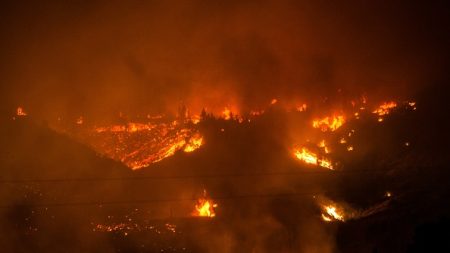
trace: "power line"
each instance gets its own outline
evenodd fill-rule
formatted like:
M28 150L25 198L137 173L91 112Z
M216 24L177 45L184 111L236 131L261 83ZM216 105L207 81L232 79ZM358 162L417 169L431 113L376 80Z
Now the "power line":
M0 209L4 209L16 207L33 207L37 208L44 207L57 207L80 206L92 206L115 205L121 205L144 204L156 203L171 202L192 202L197 200L197 198L162 198L158 199L131 200L106 201L104 202L95 201L75 202L64 202L42 203L26 204L4 205L0 205ZM245 195L225 196L221 196L210 198L215 201L220 200L231 200L244 199L267 198L286 198L291 197L312 196L318 194L323 194L327 192L305 192L303 193L287 193L265 194L249 194Z
M189 175L165 176L145 176L123 177L97 178L64 178L42 179L6 179L0 180L0 184L30 183L75 182L87 182L110 181L120 181L155 180L170 180L193 179L210 179L219 178L242 177L258 177L281 176L307 175L322 174L337 174L360 173L380 173L390 171L386 169L370 169L364 170L358 169L360 170L329 170L311 171L289 172L272 172L250 173L222 174Z

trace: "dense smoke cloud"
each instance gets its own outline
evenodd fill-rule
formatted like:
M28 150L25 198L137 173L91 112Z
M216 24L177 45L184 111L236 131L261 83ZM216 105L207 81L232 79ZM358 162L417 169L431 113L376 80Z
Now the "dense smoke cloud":
M2 4L1 45L2 59L0 63L2 100L12 109L20 103L42 118L54 118L58 115L88 115L115 114L120 111L131 113L155 113L175 108L182 102L196 110L206 107L222 107L226 104L245 109L268 103L272 97L287 99L303 99L333 95L340 89L352 95L367 93L386 96L408 96L433 79L442 70L438 67L446 58L446 33L449 28L442 25L448 17L444 8L438 4L421 6L399 1L387 3L352 1L344 3L332 3L325 1L235 1L220 2L200 1L126 1L63 1L43 1L26 4L14 2Z

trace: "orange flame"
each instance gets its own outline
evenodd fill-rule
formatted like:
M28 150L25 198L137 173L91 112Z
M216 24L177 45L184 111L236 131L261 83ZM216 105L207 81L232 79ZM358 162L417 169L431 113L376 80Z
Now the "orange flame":
M329 222L333 220L345 221L344 213L343 210L336 205L332 204L328 205L323 205L322 208L324 212L322 214L322 219L325 221Z
M330 149L329 148L326 144L325 140L322 140L318 145L318 147L322 148L326 154L329 154L330 153Z
M224 119L226 120L230 120L231 118L231 114L232 114L231 110L227 107L225 107L222 113Z
M295 154L296 158L308 164L312 164L320 166L332 170L334 169L332 164L330 160L324 159L319 159L317 155L305 148L302 148L301 151L297 149L294 152L294 156Z
M193 216L204 217L211 217L211 218L216 216L215 210L218 206L218 204L214 203L212 200L207 198L206 195L207 195L206 190L204 190L203 195L203 197L202 197L197 200L197 204L195 205L195 209L193 213L192 214Z
M196 135L192 136L188 143L186 145L184 149L184 152L192 152L199 148L200 148L203 143L203 137L199 134L194 134Z
M314 128L317 128L324 132L329 131L334 131L340 127L345 123L345 119L344 116L340 115L336 116L326 117L325 118L313 120L313 124L312 124Z
M389 114L392 109L396 107L397 107L397 103L392 101L390 102L386 102L382 104L376 109L371 113L373 113L378 115L379 116L383 116Z

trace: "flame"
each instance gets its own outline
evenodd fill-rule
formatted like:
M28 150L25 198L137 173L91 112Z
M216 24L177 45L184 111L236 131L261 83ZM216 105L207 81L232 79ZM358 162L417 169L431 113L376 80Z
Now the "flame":
M218 204L214 203L212 200L207 198L206 195L207 195L206 190L204 190L203 195L203 197L202 197L197 200L197 204L195 205L195 209L193 213L192 214L193 216L206 217L211 217L211 218L216 216L215 210L218 206Z
M191 138L184 148L184 152L192 152L199 148L200 148L203 143L203 137L199 134L195 134L195 135L191 137Z
M84 135L83 141L92 146L98 152L121 162L134 170L145 167L174 155L177 151L192 152L198 149L203 143L203 138L200 133L196 130L195 126L184 121L180 122L178 120L161 122L159 118L146 123L130 122L126 124L97 127L85 130L88 134Z
M340 115L336 116L326 117L325 118L313 120L313 124L312 124L314 128L318 128L322 131L324 132L329 131L334 131L340 127L345 123L345 119L344 116Z
M82 116L81 116L77 118L76 122L77 123L75 124L82 125L84 121Z
M330 153L330 149L329 148L326 144L325 140L322 140L318 145L318 147L322 148L326 154L329 154Z
M335 204L330 204L328 205L322 205L323 212L322 215L322 219L325 221L329 222L333 220L345 221L344 213L342 209L340 208Z
M231 118L232 113L230 109L227 107L225 107L222 113L224 119L226 120L230 120Z
M17 110L16 114L18 115L16 116L27 116L27 114L22 107L18 107Z
M273 105L277 103L279 101L275 98L272 99L270 104Z
M333 170L332 162L326 159L319 159L317 155L305 148L302 148L301 151L297 149L294 152L294 156L295 154L296 158L308 164L312 164L316 165Z
M306 111L307 107L307 104L303 103L302 105L296 107L296 110L300 112Z
M198 124L200 122L201 118L199 115L195 115L191 117L191 120L193 124Z
M396 107L397 107L397 103L392 101L388 102L386 102L382 104L376 109L371 113L373 113L378 115L379 116L383 116L389 114L392 109ZM380 123L382 120L380 121L380 117L379 119Z
M109 132L117 133L121 132L125 132L132 133L142 131L148 131L153 129L158 126L154 125L156 124L146 123L148 124L140 123L135 123L131 122L126 125L114 125L106 127L97 127L93 130L98 133Z

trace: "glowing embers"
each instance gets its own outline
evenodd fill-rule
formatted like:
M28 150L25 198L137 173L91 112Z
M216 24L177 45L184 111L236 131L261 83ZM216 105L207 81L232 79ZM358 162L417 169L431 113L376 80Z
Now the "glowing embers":
M344 116L340 115L336 116L326 117L325 118L313 120L313 124L312 124L314 128L317 128L324 132L329 131L334 131L340 127L345 123L345 119Z
M303 147L303 148L294 150L294 154L296 158L308 164L311 164L326 168L332 170L334 170L333 166L331 161L324 158L319 157L318 155Z
M125 222L104 224L91 224L94 225L92 231L95 232L111 233L122 234L123 236L127 236L131 233L136 232L140 232L144 231L148 233L153 233L159 235L178 233L177 230L177 226L174 224L167 223L163 225L157 225L149 223L148 221L144 222L132 222L131 219Z
M393 108L397 107L397 103L392 101L390 102L386 102L382 104L377 108L373 111L371 112L379 116L378 118L378 122L382 122L383 120L382 116L384 116L390 113L390 112Z
M412 101L407 103L409 107L413 110L416 110L417 109L416 104L416 102Z
M303 112L307 110L307 105L308 104L304 103L303 104L296 107L296 111L301 112Z
M144 159L139 159L139 154L135 152L131 152L129 155L124 157L121 161L130 166L133 170L148 166L152 163L155 163L174 155L177 151L182 150L185 152L192 152L200 148L203 143L203 137L198 133L194 133L192 130L184 128L174 133L167 133L166 136L162 136L162 143L153 143L154 146L159 147L159 149L154 149L154 153L148 154L148 156L142 158ZM146 150L141 150L145 153L149 152ZM131 160L131 164L127 161ZM150 150L153 147L149 146Z
M22 107L18 107L16 111L16 115L19 116L27 116L27 114Z
M215 210L218 206L218 204L214 203L213 200L212 200L207 197L207 193L205 189L203 192L203 196L198 199L196 205L195 204L195 209L192 214L192 216L205 217L211 217L211 218L216 216Z
M104 127L99 127L95 128L96 133L109 132L127 132L131 133L141 131L147 130L147 131L157 127L157 125L156 124L148 123L135 123L131 122L126 125L115 125Z
M204 141L201 135L192 124L186 124L175 121L164 123L158 123L155 121L146 123L135 123L131 122L123 125L114 125L89 129L87 134L83 135L83 141L93 147L99 153L121 162L132 169L137 169L145 167L174 155L177 151L192 152L201 147Z

